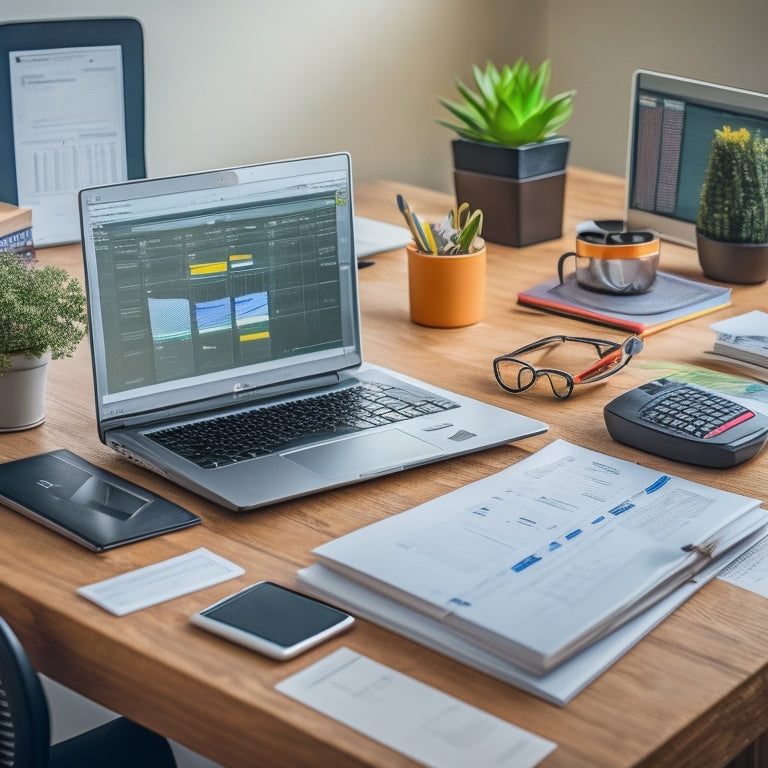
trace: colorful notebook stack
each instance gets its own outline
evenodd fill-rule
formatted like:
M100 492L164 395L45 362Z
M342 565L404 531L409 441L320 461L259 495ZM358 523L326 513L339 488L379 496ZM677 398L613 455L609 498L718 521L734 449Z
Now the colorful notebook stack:
M648 335L694 318L731 305L729 288L695 281L659 271L652 288L644 294L622 295L597 292L580 287L572 274L561 284L556 276L518 295L518 303L563 315L577 317L600 324L621 328L640 335Z
M21 208L8 203L0 202L0 252L11 252L26 258L34 258L34 250L32 232L32 213L30 208Z

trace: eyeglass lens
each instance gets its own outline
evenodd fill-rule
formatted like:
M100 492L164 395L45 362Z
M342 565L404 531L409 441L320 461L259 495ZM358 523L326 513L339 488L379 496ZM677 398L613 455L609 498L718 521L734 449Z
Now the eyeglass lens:
M558 336L540 340L495 360L494 367L496 378L501 386L511 392L522 392L533 386L539 378L547 378L554 394L561 399L567 398L572 392L575 384L594 382L607 377L624 367L631 358L643 348L642 340L636 337L629 337L620 344L590 338ZM558 365L551 368L552 360L547 360L549 366L541 368L542 359L555 351L577 353L571 362L577 365ZM584 352L591 347L599 356L597 360L590 355L592 362L585 366ZM539 365L522 360L518 355L526 356L530 354L539 355ZM573 375L566 371L580 370ZM566 362L561 358L557 362Z
M500 382L507 389L514 392L521 392L533 386L537 379L542 377L548 380L552 390L558 397L567 397L572 388L571 382L565 373L552 369L536 369L522 361L510 358L503 358L497 361L496 370Z

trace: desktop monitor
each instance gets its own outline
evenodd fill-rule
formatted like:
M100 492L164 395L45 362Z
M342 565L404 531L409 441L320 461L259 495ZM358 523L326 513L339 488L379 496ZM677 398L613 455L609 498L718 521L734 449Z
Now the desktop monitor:
M695 229L701 193L714 131L728 125L734 130L745 127L768 138L768 95L650 71L638 70L633 76L627 171L626 225L628 229L651 229L659 233L662 238L692 247L696 245Z

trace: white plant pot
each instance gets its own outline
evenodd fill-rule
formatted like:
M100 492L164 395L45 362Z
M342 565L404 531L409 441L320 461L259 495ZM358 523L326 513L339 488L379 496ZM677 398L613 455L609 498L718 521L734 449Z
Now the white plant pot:
M20 431L41 425L45 419L45 398L47 371L50 354L37 358L29 358L23 355L13 355L10 369L0 375L0 432Z

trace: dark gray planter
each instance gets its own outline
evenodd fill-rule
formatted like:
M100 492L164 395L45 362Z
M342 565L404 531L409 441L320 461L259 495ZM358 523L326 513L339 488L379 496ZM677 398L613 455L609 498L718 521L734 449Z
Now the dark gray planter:
M457 139L453 143L455 193L458 203L468 203L471 209L481 209L484 215L483 236L487 241L517 247L560 237L562 233L563 203L566 176L565 169L570 143L568 137L554 137L540 143L511 147Z
M565 171L521 180L457 170L453 173L457 201L469 203L471 209L481 209L484 213L482 235L487 241L517 247L561 237L565 180Z
M563 171L566 167L570 143L570 138L557 136L550 138L542 142L523 145L518 147L509 147L496 144L476 142L460 139L453 140L452 146L455 170L460 170L512 178L518 180Z
M697 230L697 245L699 260L703 273L711 279L723 282L741 284L755 284L765 282L768 278L768 243L751 244L720 241L707 237Z

